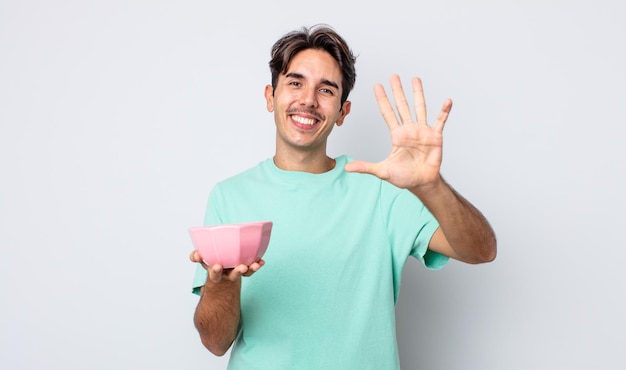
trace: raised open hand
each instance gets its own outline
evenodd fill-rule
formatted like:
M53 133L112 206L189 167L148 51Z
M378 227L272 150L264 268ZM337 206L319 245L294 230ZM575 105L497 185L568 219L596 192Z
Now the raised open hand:
M392 91L398 115L397 117L381 83L374 86L374 90L378 105L384 119L390 130L392 145L390 156L381 162L375 163L360 161L354 161L347 164L345 170L351 172L369 173L389 182L401 188L414 189L434 184L440 180L440 170L442 159L443 131L444 126L452 107L452 102L449 98L444 102L435 122L432 126L428 126L424 94L421 80L416 77L412 79L416 120L413 120L410 107L404 93L400 79L398 75L392 75L390 79Z

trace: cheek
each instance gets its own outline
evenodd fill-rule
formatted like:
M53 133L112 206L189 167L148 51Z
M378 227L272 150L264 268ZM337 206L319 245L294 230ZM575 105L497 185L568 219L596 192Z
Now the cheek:
M337 104L330 104L326 107L325 111L328 116L329 117L333 117L333 121L334 120L341 118L342 112L339 105Z
M271 109L275 111L276 110L280 110L284 109L290 105L287 104L288 102L284 94L280 95L276 94L278 95L273 96L268 102L268 109L271 105Z

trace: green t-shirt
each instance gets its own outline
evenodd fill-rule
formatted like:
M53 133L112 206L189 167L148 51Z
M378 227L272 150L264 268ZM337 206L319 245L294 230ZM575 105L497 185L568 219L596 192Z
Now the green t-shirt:
M386 370L399 368L395 326L395 304L399 292L402 269L408 256L412 255L422 261L427 268L440 269L449 258L426 249L431 238L439 223L416 196L370 175L345 172L343 168L350 159L340 155L333 170L320 174L280 170L270 157L252 169L218 183L210 194L204 225L261 221L273 221L272 235L264 258L266 265L251 277L243 279L241 297L241 329L231 353L228 369L297 369ZM196 293L206 280L206 271L198 266L193 286Z

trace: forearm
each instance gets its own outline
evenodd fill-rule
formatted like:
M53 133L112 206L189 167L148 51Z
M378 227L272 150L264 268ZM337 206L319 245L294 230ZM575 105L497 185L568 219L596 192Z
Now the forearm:
M235 281L225 280L218 282L207 281L204 287L202 287L200 300L196 308L194 319L194 323L199 333L202 342L205 347L215 355L222 356L229 348L233 342L237 334L240 317L240 302L241 278Z
M452 251L452 257L468 263L490 262L496 257L496 238L493 230L482 213L444 181L441 177L439 182L432 185L410 190L417 195L438 220L442 231L449 247Z

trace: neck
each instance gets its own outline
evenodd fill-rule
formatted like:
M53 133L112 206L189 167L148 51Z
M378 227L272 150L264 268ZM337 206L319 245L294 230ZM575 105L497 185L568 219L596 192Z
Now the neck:
M325 153L322 155L312 155L305 153L291 153L288 155L282 155L277 152L273 159L276 166L282 170L306 172L318 174L327 172L331 170L335 167L335 160L329 157Z

